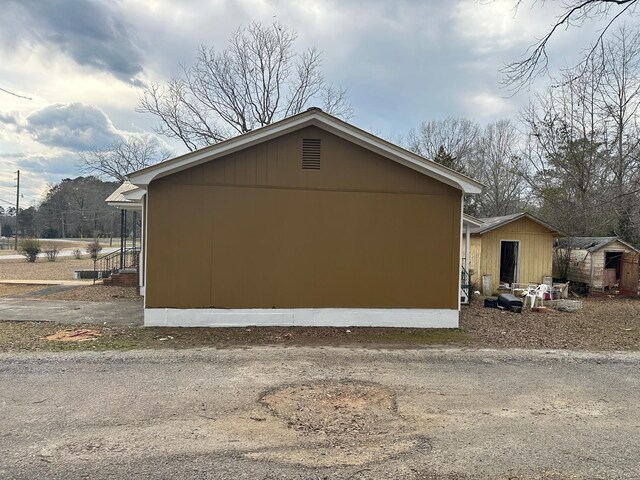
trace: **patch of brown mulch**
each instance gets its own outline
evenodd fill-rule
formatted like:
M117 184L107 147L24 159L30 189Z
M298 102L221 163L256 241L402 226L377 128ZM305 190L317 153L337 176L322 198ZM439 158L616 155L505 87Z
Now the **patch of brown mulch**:
M82 286L64 291L52 293L39 298L43 300L62 300L85 301L105 302L106 301L141 301L142 297L137 293L137 289L133 287L110 286L99 284L94 285Z
M529 308L525 308L522 314L513 313L490 308L484 308L482 299L475 298L471 305L462 309L460 321L461 328L471 336L477 346L490 347L540 348L559 349L602 350L640 350L640 299L599 297L601 298L583 298L583 308L575 312L561 312L553 310L548 312L532 312Z

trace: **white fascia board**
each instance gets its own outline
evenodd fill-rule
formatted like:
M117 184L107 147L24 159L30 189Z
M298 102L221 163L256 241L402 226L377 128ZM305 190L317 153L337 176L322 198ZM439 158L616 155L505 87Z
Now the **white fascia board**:
M184 327L237 327L260 326L287 326L350 327L360 326L365 327L430 328L459 328L459 311L454 309L404 309L326 308L270 309L209 309L205 308L187 309L161 308L144 308L144 326Z
M483 221L467 214L463 214L463 225L470 225L475 227L479 227L483 225L484 223Z
M125 192L122 194L127 200L134 201L141 201L142 197L146 194L146 189L145 189L138 187L138 188Z
M222 143L177 158L156 166L133 173L129 175L130 182L140 187L146 186L153 180L235 152L307 126L317 126L348 140L368 150L372 151L403 165L461 190L467 194L476 194L481 193L482 185L475 181L428 160L423 159L400 148L379 139L345 123L336 121L326 114L315 112L310 112L305 115L265 127Z
M403 165L456 188L460 189L466 194L479 194L482 190L482 185L466 177L458 175L454 172L426 159L417 158L412 154L399 147L394 146L385 142L372 139L365 133L351 128L346 124L326 121L323 117L319 126L368 150L372 151Z
M137 202L107 202L108 206L113 206L120 209L129 210L133 211L134 210L138 211L142 210L142 204Z

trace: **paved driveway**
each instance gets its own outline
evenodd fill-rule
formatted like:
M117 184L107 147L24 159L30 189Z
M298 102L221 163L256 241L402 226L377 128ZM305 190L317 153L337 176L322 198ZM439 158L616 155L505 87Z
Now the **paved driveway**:
M494 478L640 478L640 368L640 354L587 354L532 351L398 350L263 347L243 349L98 353L0 355L0 478L208 478L233 479ZM295 399L316 392L326 392L309 403L295 403ZM362 397L348 397L347 392L361 388Z
M0 321L46 321L75 324L88 323L127 326L143 325L143 308L142 301L94 302L85 301L39 300L17 296L0 298ZM31 297L37 296L37 292L32 292L27 295Z

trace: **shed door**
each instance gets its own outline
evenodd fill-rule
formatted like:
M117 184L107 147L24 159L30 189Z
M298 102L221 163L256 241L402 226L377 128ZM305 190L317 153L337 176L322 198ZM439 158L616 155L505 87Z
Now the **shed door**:
M619 290L622 295L635 297L638 296L639 270L639 264L640 254L633 252L626 252L622 257L620 266L621 270L619 288Z
M500 247L500 275L499 282L510 284L517 282L518 272L518 259L519 241L511 241L501 240Z

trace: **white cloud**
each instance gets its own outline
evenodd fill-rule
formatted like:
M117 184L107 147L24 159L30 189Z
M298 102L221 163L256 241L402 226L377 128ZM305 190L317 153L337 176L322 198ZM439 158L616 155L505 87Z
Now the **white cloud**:
M473 94L462 96L461 101L467 110L475 118L479 120L492 120L512 116L515 112L516 106L506 98L490 92L481 92Z
M542 9L540 4L530 6L525 2L519 5L513 0L495 0L491 1L461 0L453 9L452 17L454 32L468 42L469 47L482 54L487 54L529 44L552 24L556 10L556 5L549 5Z
M277 21L299 32L296 50L316 45L323 53L323 73L328 81L346 86L355 111L354 124L389 137L401 135L422 121L454 116L486 121L513 115L526 96L503 98L499 85L501 66L516 59L553 24L560 2L523 2L516 15L513 10L516 0L395 0L197 0L69 0L21 2L12 0L4 5L0 26L0 49L3 71L0 87L34 98L30 101L0 93L0 185L21 165L24 170L26 188L55 180L66 170L66 176L78 175L71 161L79 148L102 145L115 136L141 135L152 130L156 118L136 112L140 82L163 81L180 72L181 64L190 64L200 43L223 48L233 30L252 21L268 22ZM592 25L562 32L553 43L553 58L558 64L568 62L567 55L580 51L596 30ZM35 124L39 111L49 113L48 122ZM84 105L75 112L60 105ZM182 147L168 141L179 153Z

